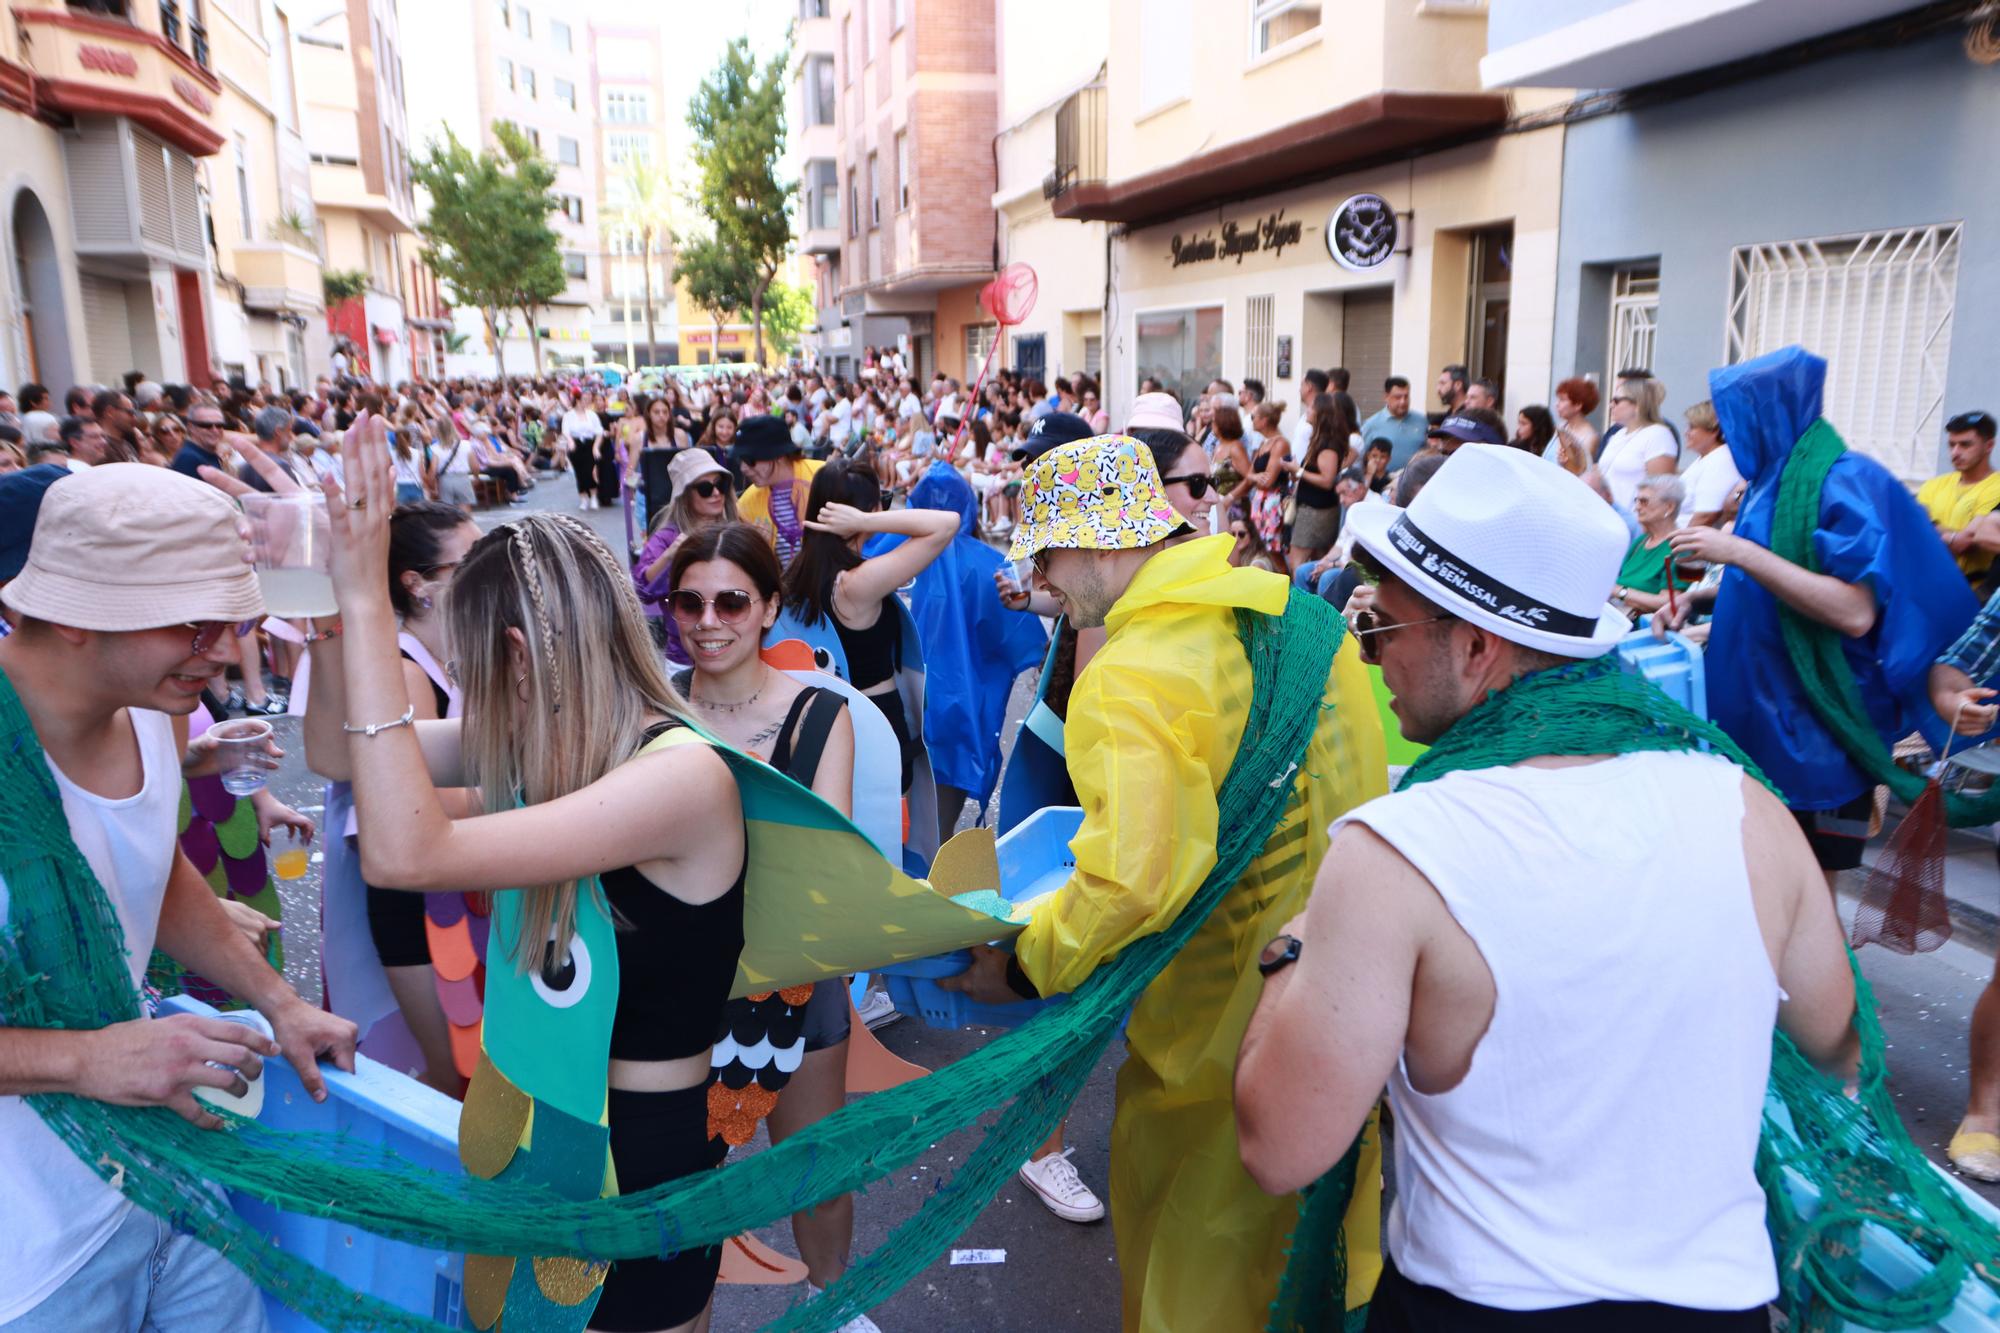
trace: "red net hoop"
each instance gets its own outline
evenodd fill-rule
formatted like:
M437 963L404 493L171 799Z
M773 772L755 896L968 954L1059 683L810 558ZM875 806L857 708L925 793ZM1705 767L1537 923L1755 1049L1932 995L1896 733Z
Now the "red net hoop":
M1017 325L1026 319L1034 307L1038 293L1038 280L1034 270L1027 263L1016 262L1005 267L980 290L979 302L1001 326Z

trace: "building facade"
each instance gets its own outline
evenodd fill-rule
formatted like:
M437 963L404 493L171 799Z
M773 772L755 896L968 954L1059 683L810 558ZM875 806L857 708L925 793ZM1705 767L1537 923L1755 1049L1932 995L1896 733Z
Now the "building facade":
M802 275L814 295L815 321L801 336L801 358L810 365L834 368L836 355L853 359L852 330L842 323L838 282L841 241L840 142L837 129L836 40L830 0L800 0L792 37L795 58L788 109L787 166L799 183L800 196L793 216Z
M129 0L116 15L52 0L17 0L0 32L0 300L0 378L11 387L32 379L61 391L74 384L113 383L134 369L157 380L208 383L216 372L210 310L210 268L200 163L225 146L219 119L222 90L201 8L163 0Z
M1112 0L1111 32L1134 36L1112 44L1101 91L1083 90L1058 140L1052 206L1055 217L1119 224L1110 242L1103 353L1108 410L1120 420L1142 377L1156 377L1188 404L1212 378L1262 380L1270 398L1296 404L1306 370L1346 367L1363 416L1380 407L1387 375L1407 376L1423 400L1440 367L1457 363L1498 382L1508 408L1543 400L1548 380L1560 197L1562 127L1529 128L1514 118L1565 99L1557 93L1498 94L1477 88L1477 62L1485 47L1485 7L1440 0L1345 7L1337 14L1301 0Z
M683 108L666 106L662 91L666 85L664 35L659 25L592 25L589 34L593 143L597 164L600 271L593 281L598 313L592 325L596 359L626 366L669 365L681 360L678 306L672 278L673 191L678 187L669 174L669 117L682 114Z
M937 368L962 377L984 353L987 322L976 297L994 269L998 224L991 204L996 186L993 142L999 124L994 0L833 0L825 6L804 0L806 12L830 25L833 36L834 169L840 199L837 249L814 251L820 261L820 317L815 332L827 368L849 374L860 370L867 348L899 347L914 372L925 377ZM824 171L808 175L808 247L827 245Z
M1959 411L1996 406L1985 356L2000 335L2000 178L1992 169L1991 127L2000 121L2000 80L1966 51L1968 11L1879 0L1808 6L1749 0L1720 13L1605 2L1548 6L1529 0L1494 0L1484 77L1498 87L1580 86L1608 91L1568 129L1553 315L1554 377L1581 373L1603 382L1620 368L1647 367L1665 381L1671 415L1707 397L1708 371L1796 341L1829 360L1826 413L1848 441L1912 483L1947 469L1942 424Z

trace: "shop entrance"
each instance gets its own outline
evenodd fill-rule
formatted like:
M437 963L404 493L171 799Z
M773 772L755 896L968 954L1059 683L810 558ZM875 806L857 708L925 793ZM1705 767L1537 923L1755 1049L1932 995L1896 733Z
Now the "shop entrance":
M1500 402L1506 402L1506 350L1510 323L1513 226L1509 222L1472 233L1467 340L1469 373L1472 379L1489 378L1500 386Z

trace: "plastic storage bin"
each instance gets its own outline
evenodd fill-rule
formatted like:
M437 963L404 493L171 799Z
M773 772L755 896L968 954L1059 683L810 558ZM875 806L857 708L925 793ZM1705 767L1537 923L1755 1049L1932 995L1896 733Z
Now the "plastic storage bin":
M900 1012L918 1017L932 1027L954 1029L972 1026L1006 1028L1019 1026L1062 997L998 1005L979 1004L959 993L938 987L936 979L957 975L971 965L970 953L961 950L881 967L885 989ZM1079 807L1047 807L1035 813L996 841L1001 895L1012 902L1025 901L1062 886L1075 866L1068 846L1080 827L1083 813Z
M1650 629L1640 629L1623 638L1616 649L1623 670L1651 681L1676 702L1700 718L1707 719L1705 678L1702 649L1678 633L1668 633L1664 641L1655 638Z
M357 1142L392 1150L414 1164L443 1174L462 1175L457 1146L459 1102L364 1056L357 1056L353 1075L322 1064L329 1096L324 1103L314 1103L283 1058L264 1061L264 1102L256 1119L278 1130L342 1134ZM463 1256L392 1241L335 1221L283 1212L256 1200L234 1193L231 1201L241 1217L284 1251L310 1262L356 1290L451 1327L468 1327L463 1310ZM272 1328L282 1333L309 1333L320 1328L267 1294L264 1302ZM160 1013L216 1014L210 1007L183 995L162 1001Z

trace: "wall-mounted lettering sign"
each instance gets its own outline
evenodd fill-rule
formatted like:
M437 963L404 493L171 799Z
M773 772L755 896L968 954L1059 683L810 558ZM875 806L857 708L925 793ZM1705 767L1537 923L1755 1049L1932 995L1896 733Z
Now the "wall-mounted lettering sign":
M1284 210L1278 210L1259 220L1247 223L1226 222L1217 230L1174 235L1169 242L1171 265L1176 268L1186 264L1231 259L1240 265L1246 255L1267 251L1280 258L1284 249L1300 243L1303 235L1301 220L1285 218Z

